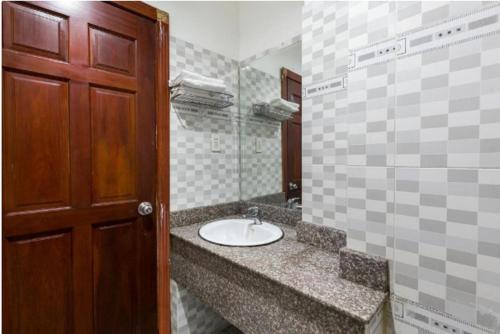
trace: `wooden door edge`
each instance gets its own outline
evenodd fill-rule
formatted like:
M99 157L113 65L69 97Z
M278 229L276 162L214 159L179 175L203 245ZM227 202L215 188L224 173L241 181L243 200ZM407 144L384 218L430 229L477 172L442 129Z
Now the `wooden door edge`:
M154 21L164 21L168 24L168 13L160 10L156 8L141 1L107 1L112 5L141 16L145 17Z
M170 99L168 83L169 79L169 17L168 13L139 1L109 1L112 5L155 21L156 40L155 61L156 66L155 73L156 125L156 194L155 198L156 216L157 281L157 325L159 334L171 334L170 286L169 257L170 244L169 233L170 197L169 160L170 144L169 117Z
M287 133L287 121L283 121L281 125L281 132L282 166L282 190L285 194L285 197L288 201L289 192L289 188L285 175L287 172L286 168L288 161L288 156L286 146L288 138ZM281 67L280 72L281 94L281 98L286 100L288 96L287 82L287 78L291 78L291 79L301 83L302 76L284 67Z
M162 15L158 15L156 23L156 73L155 77L156 97L156 160L157 164L156 173L156 205L157 211L156 215L157 275L157 310L158 334L170 334L171 329L170 296L169 249L170 245L169 236L169 216L170 212L169 201L170 187L169 172L169 139L170 135L169 126L169 109L170 103L168 82L169 78L169 27L168 20L161 19Z
M281 70L281 81L283 85L283 83L285 78L289 77L291 79L301 83L302 82L301 78L302 79L301 75L288 69L284 67L282 67ZM285 98L284 96L283 98Z
M155 198L156 216L157 281L157 325L159 334L170 334L171 328L170 293L169 250L170 246L169 231L170 198L169 161L170 157L169 142L170 133L169 129L169 112L170 102L168 82L169 78L169 17L168 13L139 1L109 1L112 5L155 21L156 40L155 61L156 67L155 71L156 127L156 194Z
M288 188L287 183L285 177L286 172L287 152L286 148L287 138L287 122L281 122L281 154L282 158L281 162L282 174L282 190L285 194L285 199L288 199ZM281 98L286 99L288 94L287 90L286 79L288 70L284 66L280 70L281 92Z

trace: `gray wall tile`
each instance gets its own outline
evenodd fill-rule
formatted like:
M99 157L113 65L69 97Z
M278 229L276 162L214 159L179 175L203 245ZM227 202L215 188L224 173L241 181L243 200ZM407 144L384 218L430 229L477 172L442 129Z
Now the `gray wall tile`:
M349 247L393 260L391 289L395 294L469 322L495 329L500 328L500 303L484 291L500 291L500 280L494 280L500 272L491 268L500 268L500 236L500 200L498 192L500 183L500 113L498 96L500 84L500 35L492 35L410 56L395 57L391 61L348 71L348 87L345 92L332 94L341 104L326 107L325 96L304 101L303 117L312 121L304 123L303 146L307 147L321 147L315 156L320 157L328 151L320 142L328 136L334 136L335 158L332 163L345 180L329 204L323 195L315 196L321 203L312 203L313 195L321 194L326 186L312 180L321 180L324 158L304 163L305 196L303 220L324 223L328 206L335 208L331 218L341 213L342 222L327 221L334 226L346 226ZM486 8L487 4L476 2L413 2L395 2L382 17L374 17L373 5L362 2L347 3L340 9L336 3L305 3L304 45L305 67L314 67L316 74L304 72L303 80L308 84L346 73L329 71L325 76L326 56L311 53L329 39L321 26L336 25L325 21L322 11L335 11L333 20L342 26L342 32L334 42L336 56L329 55L327 59L345 59L350 50L357 50L388 38ZM395 176L386 175L385 184L383 174L372 174L378 169L390 170ZM322 125L327 116L334 122L327 127ZM318 130L313 138L308 131L313 126ZM316 35L309 34L313 26L317 31ZM384 22L387 30L379 32ZM384 207L388 210L384 224ZM329 28L332 36L336 30Z

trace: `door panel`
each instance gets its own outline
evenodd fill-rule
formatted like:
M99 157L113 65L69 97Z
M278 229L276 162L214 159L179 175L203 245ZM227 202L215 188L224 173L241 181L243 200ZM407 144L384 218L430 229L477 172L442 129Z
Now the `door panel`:
M90 93L91 107L92 147L93 203L105 203L128 200L137 200L136 191L136 144L135 97L133 93L122 92L117 90L92 87Z
M130 75L134 75L135 71L135 65L136 43L134 39L122 36L101 30L96 27L90 27L90 42L91 66L105 70L117 72Z
M22 238L8 239L4 242L5 255L9 260L6 264L7 280L4 284L8 296L3 307L7 309L13 317L9 322L6 333L30 333L37 334L41 332L46 333L72 333L72 327L72 234L68 231L34 236L27 236Z
M4 74L4 80L6 135L6 145L7 149L6 164L9 172L5 180L6 186L10 191L7 201L7 212L38 209L43 209L68 206L70 198L70 188L69 127L68 82L50 79L41 76L29 75L7 71Z
M155 149L155 24L150 20L102 2L58 2L3 3L3 156L3 248L4 303L3 328L5 333L76 333L156 333L156 241L154 215L138 216L137 207L141 201L155 202L156 153Z
M103 334L112 333L134 333L136 314L136 290L135 273L137 269L135 265L135 258L134 221L94 227L93 232L93 245L94 301L94 311L95 323L94 332Z
M301 134L301 106L298 113L295 113L293 119L283 122L282 127L282 139L283 189L287 199L294 198L301 198L302 191L301 186L301 181L302 177L301 172L302 157L301 146L302 141ZM282 98L301 105L301 76L289 70L282 68L281 79Z
M9 3L5 5L3 13L4 27L4 47L11 49L22 51L40 56L58 59L66 61L68 53L68 21L67 17L54 14L38 8L31 7L27 4Z

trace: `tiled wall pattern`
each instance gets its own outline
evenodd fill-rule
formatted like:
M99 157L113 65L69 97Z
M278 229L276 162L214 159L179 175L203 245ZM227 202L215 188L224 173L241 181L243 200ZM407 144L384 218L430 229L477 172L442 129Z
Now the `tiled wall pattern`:
M282 192L281 139L281 123L261 116L254 116L252 109L252 104L260 102L268 102L281 96L281 89L279 75L274 76L249 66L245 66L240 69L240 109L241 121L240 125L241 155L241 199L248 199L259 196ZM261 141L261 147L257 150L256 141Z
M347 231L349 247L372 254L383 255L391 260L391 292L418 305L490 331L500 331L500 42L500 34L493 34L408 56L392 56L379 63L347 70L349 53L380 43L392 40L425 27L439 26L440 22L483 10L495 10L500 3L462 2L381 2L306 2L303 15L303 81L305 86L336 77L348 76L347 90L303 100L303 219L308 222L330 225ZM419 333L418 329L395 321L396 333Z
M240 65L243 66L251 65L252 62L256 60L266 56L274 53L275 52L283 49L300 41L301 41L301 36L300 34L296 36L295 36L283 41L277 45L257 53L244 59L240 61Z
M333 94L318 96L308 99L303 99L302 107L306 112L302 114L302 187L303 217L304 221L338 227L345 230L347 226L347 170L346 166L347 152L347 90L341 90ZM309 2L304 7L302 46L302 81L303 87L328 79L344 75L347 71L348 59L348 3L339 1L330 3L322 2Z
M172 301L171 305L172 325L172 333L207 334L220 334L222 331L230 325L209 307L203 303L186 289L178 285L175 281L171 281L171 297Z
M171 200L171 211L239 200L239 169L238 158L239 146L237 121L238 117L238 62L216 53L196 46L190 43L171 36L170 43L170 75L173 79L183 68L204 75L224 79L230 91L235 95L234 106L224 109L223 117L209 115L210 110L186 110L181 106L172 105L170 117L171 125L171 158L170 162ZM211 152L211 133L218 133L221 138L221 152Z
M238 125L238 62L216 53L171 36L170 41L170 74L172 79L184 69L212 77L224 79L229 89L235 96L234 106L226 109L218 116L209 115L210 110L195 109L172 105L170 116L171 127L170 188L171 211L239 200L239 169L238 158L239 152ZM219 333L220 329L226 327L228 323L186 290L171 280L172 328L172 334L202 334ZM211 152L210 140L212 132L221 136L221 152Z

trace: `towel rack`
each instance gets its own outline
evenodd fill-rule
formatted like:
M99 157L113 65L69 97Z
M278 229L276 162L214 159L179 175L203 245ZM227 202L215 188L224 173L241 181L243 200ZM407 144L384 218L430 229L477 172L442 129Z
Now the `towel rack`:
M257 103L252 105L253 112L255 115L262 116L276 120L280 121L284 121L289 120L293 118L293 112L291 112L274 107L267 103Z
M216 92L198 88L194 88L187 86L180 85L176 85L171 87L171 102L175 103L184 104L195 106L216 109L223 109L233 105L234 104L232 101L234 97L233 95L225 92Z

